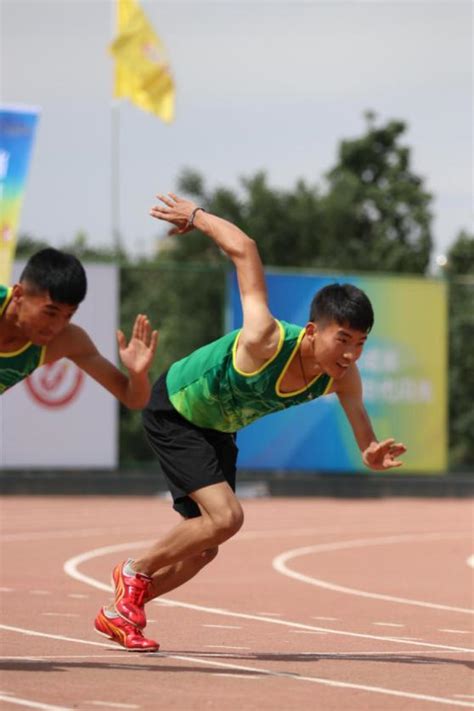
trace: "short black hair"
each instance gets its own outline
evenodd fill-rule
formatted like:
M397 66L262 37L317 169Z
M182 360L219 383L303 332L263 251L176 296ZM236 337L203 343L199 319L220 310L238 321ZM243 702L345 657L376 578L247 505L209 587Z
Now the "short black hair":
M324 287L316 293L311 304L309 320L314 322L323 324L333 321L342 326L346 325L355 330L367 333L372 329L374 321L374 314L370 300L362 290L350 284L342 284L336 283Z
M80 261L73 255L51 248L46 248L36 253L29 259L20 276L20 282L24 282L32 289L42 292L48 292L51 299L56 302L77 306L84 298L87 291L87 279L85 271Z

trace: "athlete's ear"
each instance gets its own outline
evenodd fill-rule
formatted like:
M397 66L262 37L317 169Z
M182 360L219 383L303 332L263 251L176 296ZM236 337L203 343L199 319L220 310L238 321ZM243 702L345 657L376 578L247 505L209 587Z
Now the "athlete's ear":
M307 335L311 337L311 338L315 336L318 331L318 327L316 323L311 321L309 321L306 325L306 331Z
M18 301L24 294L24 288L22 284L21 283L17 283L13 285L12 290L12 300Z

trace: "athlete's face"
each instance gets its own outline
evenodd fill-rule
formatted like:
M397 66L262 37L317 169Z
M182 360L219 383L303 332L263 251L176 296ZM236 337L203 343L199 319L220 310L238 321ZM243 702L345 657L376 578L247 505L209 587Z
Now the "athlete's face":
M367 333L350 328L347 324L341 325L335 322L331 322L324 324L316 324L311 322L307 325L306 330L311 339L314 358L321 369L335 379L339 380L346 374L348 367L359 359L362 353L364 345L367 339Z
M15 309L16 324L23 336L36 345L47 345L65 328L76 311L76 306L53 301L50 297L48 292L33 292L20 284L13 286L12 303Z

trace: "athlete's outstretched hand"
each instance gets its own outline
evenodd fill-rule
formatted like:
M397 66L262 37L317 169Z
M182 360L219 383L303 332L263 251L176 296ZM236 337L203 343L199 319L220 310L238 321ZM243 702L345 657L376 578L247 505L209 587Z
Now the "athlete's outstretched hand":
M406 452L406 447L401 443L395 443L395 439L391 438L380 442L372 442L365 450L362 454L364 464L371 469L380 471L402 466L402 462L397 458Z
M141 375L147 373L151 365L156 350L158 339L158 331L152 331L150 323L147 316L141 314L136 317L130 340L128 345L124 334L121 330L117 330L117 338L118 342L120 359L129 372L135 375Z
M169 192L166 196L159 193L156 197L164 204L154 206L150 211L150 215L155 218L169 222L175 226L169 231L169 235L184 234L195 228L190 222L194 212L198 206L193 202L179 197L173 193Z

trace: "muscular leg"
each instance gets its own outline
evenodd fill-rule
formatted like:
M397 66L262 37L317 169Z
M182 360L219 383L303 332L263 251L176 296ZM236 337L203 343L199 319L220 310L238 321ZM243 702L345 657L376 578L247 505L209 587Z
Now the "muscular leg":
M145 601L148 602L175 589L191 579L205 566L211 562L216 556L219 548L215 547L206 550L199 554L188 558L173 565L167 566L155 572L152 578L152 582Z
M186 559L194 558L206 550L214 548L235 534L240 528L243 522L243 511L231 488L226 482L207 486L189 495L198 505L201 511L201 516L182 521L163 538L156 543L146 554L134 562L134 571L151 576L176 563L184 562L181 571L185 583L184 571L188 570L190 577L202 567L202 565L191 574L194 566L190 563L188 569L185 563ZM171 580L174 575L180 574L177 568L174 574L162 572L162 581L165 588L167 574Z

